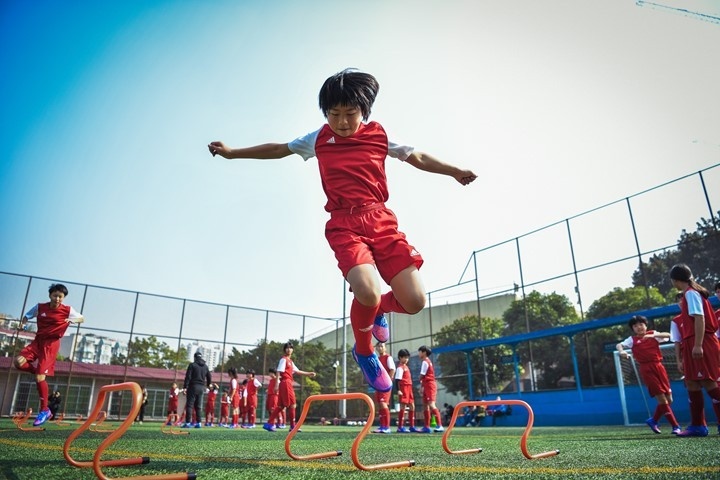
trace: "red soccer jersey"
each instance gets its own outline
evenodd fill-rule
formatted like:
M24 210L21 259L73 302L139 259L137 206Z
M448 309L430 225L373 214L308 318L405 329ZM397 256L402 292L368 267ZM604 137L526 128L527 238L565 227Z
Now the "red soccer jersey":
M388 138L382 126L374 121L360 126L357 132L349 137L342 137L334 133L328 124L324 125L317 136L315 151L318 161L322 185L327 197L326 211L330 211L386 201L389 197L385 169L385 159L388 153Z
M678 324L683 340L686 340L695 336L694 325L694 317L689 314L688 304L684 293L680 302L681 313ZM705 322L705 335L710 334L714 335L718 328L718 320L708 299L700 295L700 298L702 302L703 314Z
M295 366L290 357L286 355L287 356L283 356L281 360L285 361L284 369L278 371L279 376L281 381L290 382L290 385L292 385L294 370L295 372Z
M209 390L207 398L206 405L214 407L216 399L217 394L217 390Z
M268 398L276 396L277 394L275 391L275 386L278 380L277 377L272 377L269 381L267 392L267 396Z
M70 318L77 318L79 315L68 305L61 304L55 309L50 308L50 303L37 304L37 331L36 338L52 340L61 338L65 333L70 324L67 320Z
M425 358L423 361L426 366L426 370L424 374L422 374L421 378L421 382L423 386L428 385L433 385L434 387L435 381L434 368L432 363L429 358Z
M395 370L395 365L392 356L388 355L389 354L385 354L381 356L380 355L379 359L382 365L389 374L391 370Z
M662 355L660 350L658 341L653 338L647 339L643 337L633 336L632 339L633 343L632 352L635 359L638 363L647 363L662 362ZM649 335L654 333L653 329L646 332Z
M399 387L401 388L405 387L412 386L412 380L410 368L406 365L400 363L397 367L395 377L397 379L399 379Z

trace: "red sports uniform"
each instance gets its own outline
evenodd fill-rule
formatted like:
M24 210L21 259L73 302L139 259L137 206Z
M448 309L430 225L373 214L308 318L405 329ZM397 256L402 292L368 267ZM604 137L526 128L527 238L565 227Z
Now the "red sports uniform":
M709 301L693 289L689 288L684 293L680 302L681 312L677 324L682 339L681 348L684 375L687 379L698 381L710 379L716 381L720 378L720 345L715 334L718 329L718 321ZM702 344L703 358L695 360L692 356L692 352L695 340L694 321L693 315L703 314L705 322L705 329Z
M278 403L278 394L275 393L275 386L278 380L276 377L270 379L267 390L266 399L266 409L269 413L273 412Z
M56 358L60 347L60 341L70 324L69 320L83 317L69 305L60 304L57 308L50 308L50 302L36 305L23 316L28 319L37 318L37 332L34 340L21 350L19 355L25 358L29 364L37 360L37 364L32 373L42 375L53 376Z
M293 384L293 378L294 372L298 370L290 357L286 355L280 359L277 370L279 377L278 405L282 407L290 407L296 403L296 399Z
M220 418L221 422L224 420L226 420L229 414L229 406L230 400L229 395L224 393L221 397L221 401Z
M174 413L177 414L179 401L179 388L170 388L169 393L168 410L168 414Z
M620 344L625 348L631 348L634 358L640 366L639 372L648 389L650 395L654 397L660 394L671 394L672 391L666 369L662 363L662 355L659 346L658 340L654 338L645 338L644 334L643 336L631 336ZM649 329L646 335L651 335L655 332Z
M423 402L427 404L431 402L435 402L437 389L433 365L429 358L425 358L421 367L421 379Z
M240 399L239 384L237 379L233 378L231 381L231 386L230 399L233 409L239 408L240 404Z
M395 364L392 355L385 354L379 357L380 362L384 369L390 374L391 370L395 370ZM386 392L382 392L376 391L375 394L376 401L380 403L389 403L391 398L392 390Z
M414 397L412 379L409 365L400 363L397 367L395 375L395 379L399 380L399 392L403 394L399 396L400 403L414 403Z
M215 403L218 391L214 389L209 389L208 392L206 401L205 410L206 423L210 423L214 417L215 411Z
M287 144L289 149L307 159L317 156L322 185L328 200L324 209L332 214L326 225L326 237L338 261L338 265L344 276L355 266L361 264L375 264L380 275L387 284L398 273L414 263L419 269L423 262L421 255L407 241L405 235L398 230L397 220L393 212L385 207L384 203L389 197L385 168L385 158L391 156L404 160L412 152L411 148L391 144L382 126L374 121L360 126L357 132L348 137L337 136L327 124L318 130Z

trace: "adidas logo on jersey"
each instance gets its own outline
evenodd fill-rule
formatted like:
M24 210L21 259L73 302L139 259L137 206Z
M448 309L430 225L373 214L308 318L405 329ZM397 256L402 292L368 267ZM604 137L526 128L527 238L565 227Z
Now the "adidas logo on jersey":
M336 143L335 140L334 136L328 139L326 143Z
M40 316L41 317L46 317L46 313L43 312Z
M420 254L416 249L412 249L411 254L409 255L414 256L419 256Z

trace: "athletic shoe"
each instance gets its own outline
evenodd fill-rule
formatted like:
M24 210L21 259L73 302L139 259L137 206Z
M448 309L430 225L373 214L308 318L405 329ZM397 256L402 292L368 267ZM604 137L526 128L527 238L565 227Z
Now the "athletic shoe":
M657 422L652 418L652 417L647 419L645 423L649 426L652 431L657 434L662 434Z
M200 428L202 427L201 423L196 423L194 426L195 429Z
M672 428L671 434L675 435L679 434L682 430L680 426L677 426Z
M255 424L248 424L244 427L250 429L256 428Z
M265 423L262 428L270 432L275 432L276 430L275 426L268 423Z
M375 339L380 342L387 342L389 339L389 327L384 314L379 314L375 319L372 329L372 333Z
M416 428L416 427L413 426L409 428L409 432L412 433L422 433L421 430Z
M181 427L182 428L193 428L193 424L191 423L183 423Z
M423 427L420 431L420 433L428 434L432 433L432 430L428 427Z
M372 433L381 434L387 434L391 433L391 430L388 428L380 427L380 428L373 430Z
M33 426L39 426L43 424L47 421L51 419L53 416L49 409L39 412L38 414L34 422L33 421Z
M286 427L286 425L284 424L280 424L280 425L276 427L280 429L285 429Z
M439 426L433 430L434 432L439 433L443 432L445 431L444 427L440 426Z
M689 425L686 429L682 431L677 434L678 437L704 437L708 435L708 430L707 426L699 426Z
M291 426L289 431L291 432L294 431L298 432L302 432L303 431L299 428L297 428L297 425L293 425L295 426Z
M400 427L395 431L398 433L411 433L411 432L408 428L404 427Z
M378 355L374 352L370 355L361 355L356 352L356 347L354 344L352 351L353 358L359 366L365 379L369 385L379 392L387 392L392 390L392 381L389 375L380 362Z

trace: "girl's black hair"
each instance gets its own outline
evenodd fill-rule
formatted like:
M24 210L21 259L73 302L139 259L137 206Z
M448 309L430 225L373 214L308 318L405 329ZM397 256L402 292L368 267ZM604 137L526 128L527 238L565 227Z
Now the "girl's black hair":
M432 355L432 352L431 348L427 347L426 345L422 345L422 346L418 348L418 351L424 352L428 357Z
M323 114L327 118L329 110L337 106L346 106L355 107L361 110L364 121L367 121L379 90L379 84L373 75L357 71L356 69L348 68L326 79L319 93L319 106Z
M628 323L628 327L629 326L631 330L635 324L642 323L646 325L648 324L648 319L645 317L640 315L636 315L632 317L631 317Z
M68 296L68 290L66 286L62 284L58 283L56 284L52 284L49 288L49 294L51 294L54 292L59 292L63 293L64 296Z
M236 377L237 375L237 369L234 367L230 367L228 370L229 375L233 377Z
M401 349L398 353L398 358L401 358L410 357L410 352L406 349Z
M675 264L670 271L670 278L673 280L689 283L690 287L698 291L706 299L710 297L710 292L694 280L691 269L685 264Z

